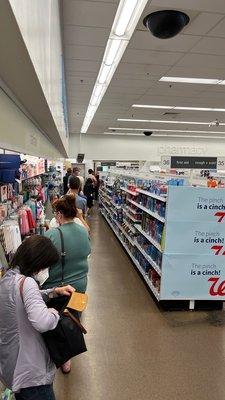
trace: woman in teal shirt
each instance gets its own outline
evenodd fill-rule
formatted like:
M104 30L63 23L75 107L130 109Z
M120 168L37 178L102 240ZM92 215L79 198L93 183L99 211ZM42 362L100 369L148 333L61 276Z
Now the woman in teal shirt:
M75 288L79 292L85 292L87 287L88 261L88 256L91 251L90 242L87 231L85 228L77 224L73 220L77 214L74 197L67 195L60 199L54 203L55 217L60 226L64 241L65 253L64 280L63 284L65 285L69 284ZM61 261L49 268L49 277L42 286L44 289L61 286L62 281L62 266ZM51 240L60 253L61 251L61 245L60 232L55 227L46 232L46 236L51 239ZM70 363L66 363L62 368L63 372L67 373L70 372Z
M72 196L65 196L54 203L55 217L60 226L64 241L65 251L64 283L72 286L79 292L85 292L87 287L88 262L87 258L91 251L90 242L86 229L72 221L76 216L77 212L74 199ZM42 287L45 289L61 285L62 275L62 265L60 260L58 263L52 266L49 270L49 277ZM54 228L46 232L46 236L51 239L51 240L60 253L61 251L61 245L60 232Z

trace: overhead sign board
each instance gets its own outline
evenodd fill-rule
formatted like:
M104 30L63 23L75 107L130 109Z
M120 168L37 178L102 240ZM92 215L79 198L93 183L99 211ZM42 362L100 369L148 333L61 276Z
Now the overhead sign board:
M161 159L161 167L164 169L192 169L211 170L224 169L225 167L225 159L221 157L215 157L183 156L163 156Z

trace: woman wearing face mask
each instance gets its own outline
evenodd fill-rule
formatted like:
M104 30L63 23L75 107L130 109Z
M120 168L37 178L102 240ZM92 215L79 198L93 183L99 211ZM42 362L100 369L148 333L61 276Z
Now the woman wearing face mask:
M87 287L88 261L88 256L91 251L90 242L87 231L81 226L75 223L74 219L76 216L76 208L74 198L70 196L65 196L54 203L55 217L60 227L62 233L65 249L64 283L70 285L76 289L76 291L84 293ZM60 260L49 269L49 278L44 282L43 287L45 289L61 285L62 275L62 265ZM59 252L61 252L61 243L60 232L54 228L47 231L45 235L50 238L53 244L55 245ZM62 371L66 373L70 372L70 361L62 367Z
M40 291L38 285L32 277L41 270L47 268L58 261L59 257L58 251L49 239L38 235L35 235L25 240L18 249L12 261L11 267L6 273L4 277L0 280L0 330L1 334L0 341L0 381L14 392L16 400L54 400L55 398L52 386L56 369L50 358L48 351L42 338L41 333L54 329L58 322L59 316L56 310L47 308L45 302L48 298L60 295L70 295L75 290L70 286L68 286ZM21 278L26 277L21 292Z

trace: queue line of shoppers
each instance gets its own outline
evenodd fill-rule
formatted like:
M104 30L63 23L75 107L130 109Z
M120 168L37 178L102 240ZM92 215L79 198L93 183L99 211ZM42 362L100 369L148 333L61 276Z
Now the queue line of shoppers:
M54 329L58 322L59 316L56 310L47 308L46 303L50 297L65 295L70 296L74 290L85 292L87 285L88 263L87 258L91 251L88 230L73 221L77 216L77 210L74 197L70 195L57 200L54 204L55 218L59 225L64 238L65 248L65 261L64 278L65 286L61 287L61 265L60 261L61 243L58 229L53 228L46 232L46 237L36 235L26 239L18 249L11 264L10 268L0 282L0 379L6 386L14 391L16 400L54 400L53 382L55 374L55 367L51 360L43 339L41 333ZM49 277L43 286L41 291L34 278L36 274L49 267ZM21 298L20 283L22 277L26 277L23 287L23 298ZM63 368L66 373L70 371L70 361Z

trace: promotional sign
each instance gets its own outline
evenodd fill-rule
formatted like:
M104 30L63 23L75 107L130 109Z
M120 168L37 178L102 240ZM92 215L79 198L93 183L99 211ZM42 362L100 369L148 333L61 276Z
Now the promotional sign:
M225 189L219 189L200 188L186 187L176 187L170 186L168 195L166 221L165 250L163 255L161 288L160 295L162 300L173 300L177 299L188 300L225 300Z
M164 169L190 169L213 170L220 170L224 169L225 165L225 159L222 157L211 157L191 156L162 156L161 159L161 167Z
M200 221L220 223L225 223L225 189L212 189L204 188L182 187L170 186L169 189L168 194L167 217L167 221Z
M225 223L201 222L178 221L176 222L169 222L166 227L165 254L185 254L202 255L200 254L208 255L212 255L218 252L219 248L220 248L219 254L225 251ZM225 256L224 259L225 262Z
M161 300L221 300L225 301L225 257L221 256L216 257L214 256L202 256L185 255L185 259L183 255L164 255L163 271L162 276L160 296Z

